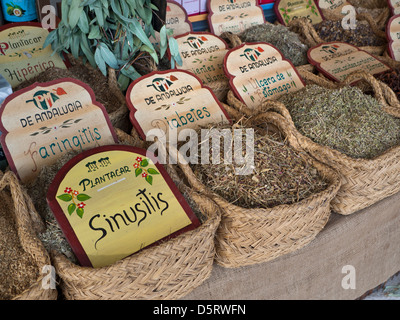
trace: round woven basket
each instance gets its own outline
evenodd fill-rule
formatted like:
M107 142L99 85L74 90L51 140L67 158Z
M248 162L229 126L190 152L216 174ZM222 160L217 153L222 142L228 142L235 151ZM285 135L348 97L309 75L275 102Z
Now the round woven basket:
M240 112L253 115L261 112L272 111L279 113L286 120L283 124L287 126L292 135L288 136L291 141L296 142L313 157L336 170L339 174L341 181L341 187L331 204L334 211L343 215L348 215L365 208L400 191L400 146L392 148L372 159L354 159L338 151L316 143L302 134L297 130L288 110L282 103L276 101L268 100L256 110L250 110L235 97L233 93L228 92L228 102L231 106L235 106ZM384 111L396 117L400 117L400 104L394 92L385 84L377 80L371 75L363 71L359 71L350 75L343 83L337 84L316 76L311 81L323 87L333 89L353 83L355 79L362 78L359 82L367 83L374 93L375 98L380 102Z
M0 173L1 178L0 183L0 192L6 188L10 189L13 205L14 203L14 214L19 240L24 251L30 255L36 264L39 276L31 286L23 292L13 298L13 300L54 300L58 298L57 290L49 288L47 289L43 284L46 280L47 273L43 273L43 267L51 265L50 257L43 245L35 233L43 230L44 226L43 222L37 213L29 197L16 176L11 170L5 173Z
M313 159L303 152L304 159L314 167L328 183L328 187L324 190L296 203L289 205L280 205L270 208L257 208L251 209L237 206L230 203L210 190L198 179L189 165L177 150L177 165L191 188L215 201L222 210L221 222L216 233L216 263L226 268L235 268L265 262L295 251L303 247L312 241L319 232L323 229L331 214L330 203L335 196L340 186L340 180L336 172L325 165ZM263 113L256 121L274 126L285 136L292 135L285 124L285 119L278 114L270 113ZM226 108L232 117L243 117L242 113ZM302 151L293 137L289 143L298 151Z
M182 184L171 168L166 168L181 192L185 192L190 199L196 203L202 214L207 219L197 228L187 232L167 241L134 254L106 267L96 268L77 266L60 253L52 252L52 256L57 273L61 280L60 286L66 299L73 300L144 300L157 299L164 300L181 298L198 286L208 278L212 270L215 253L214 239L215 233L220 221L220 211L217 205L206 197L189 189ZM136 139L120 130L116 129L118 137L121 143L134 146L138 146Z

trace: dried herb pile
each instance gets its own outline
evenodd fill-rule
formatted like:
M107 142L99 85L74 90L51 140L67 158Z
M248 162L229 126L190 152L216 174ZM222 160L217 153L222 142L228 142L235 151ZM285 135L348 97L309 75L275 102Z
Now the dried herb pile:
M347 30L342 27L340 19L339 21L325 20L313 26L321 39L327 42L340 41L348 43L358 47L369 46L381 46L386 44L386 39L381 38L376 35L372 30L368 22L364 21L357 21L356 29L351 29Z
M299 91L287 95L279 99L288 109L296 126L300 133L308 137L315 142L339 151L351 157L356 158L370 159L381 154L390 148L400 144L400 119L394 117L383 111L380 104L374 97L364 94L359 88L347 86L336 90L328 89L314 85L309 85Z
M3 190L0 194L0 257L0 300L9 300L20 294L29 288L39 277L39 268L35 263L31 255L24 250L19 239L13 215L14 210L14 206L11 199L11 194Z
M375 76L376 78L377 79L388 85L393 91L396 95L399 100L400 98L400 70L389 70L387 71Z
M197 178L209 189L234 205L246 208L269 208L283 204L293 204L327 188L327 183L319 174L315 168L305 161L301 154L288 145L282 138L275 134L261 134L256 132L254 139L254 169L250 175L237 175L235 169L237 164L224 164L224 147L221 143L219 164L212 164L212 146L209 151L210 164L192 164L193 171ZM243 129L242 155L246 156L245 138Z
M245 30L240 36L241 40L244 42L266 42L272 44L280 50L285 58L289 60L296 66L308 64L307 56L308 46L301 41L299 35L291 31L285 26L266 23L267 24L256 25Z

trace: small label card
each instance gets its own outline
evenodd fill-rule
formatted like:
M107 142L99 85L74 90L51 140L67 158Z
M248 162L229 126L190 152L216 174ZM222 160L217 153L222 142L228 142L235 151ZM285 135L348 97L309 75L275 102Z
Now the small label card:
M161 240L166 240L183 232L196 228L200 223L183 196L165 170L158 162L154 156L145 150L129 146L117 145L110 145L88 150L76 156L64 165L53 180L47 195L47 201L81 265L95 267L101 267L109 265Z
M340 82L344 81L348 75L358 70L363 70L372 74L378 74L391 69L391 68L367 52L347 43L339 42L332 42L328 43L324 43L309 49L308 54L308 60L313 65L328 78L335 81Z
M167 29L173 29L173 36L177 36L192 31L193 29L191 22L188 20L188 16L186 10L178 3L174 1L167 1L166 8L166 19L165 24ZM160 35L158 31L154 34L156 35L155 39L151 38L151 42L155 44L160 42Z
M312 25L319 23L323 21L323 16L318 6L313 0L276 0L274 6L274 10L276 14L277 18L281 24L288 25L291 21L295 19L304 17L308 19Z
M390 8L392 15L395 15L400 14L400 0L388 0L388 4Z
M260 42L258 43L245 43L238 47L231 49L225 57L225 72L230 80L230 87L240 100L250 108L254 108L260 105L267 99L273 100L286 93L299 90L306 85L291 62L285 59L279 50L273 46L267 43Z
M34 77L49 68L56 67L66 69L67 65L58 54L54 54L50 45L43 49L43 45L49 33L49 31L41 27L40 23L24 23L8 24L0 27L0 74L14 87L27 80Z
M209 0L207 4L208 6L208 21L211 32L218 36L225 32L230 32L236 34L242 32L252 26L262 24L266 22L263 10L257 3L257 0Z
M335 13L341 13L342 8L347 5L351 5L350 4L347 0L318 0L318 5L320 9L327 10L331 11Z
M96 101L92 89L87 85L75 79L64 78L44 83L37 83L16 92L6 98L0 111L0 119L1 143L11 168L24 183L33 180L39 173L42 167L55 163L58 158L72 150L80 151L102 145L112 144L118 141L108 115L104 107Z
M176 37L179 47L179 49L183 63L181 66L177 65L177 68L192 72L202 80L204 84L208 86L213 83L223 81L228 81L223 68L224 58L228 50L228 44L220 38L210 33L202 32L192 32ZM216 96L218 99L222 99L223 97Z
M396 15L392 17L391 17L388 22L387 24L386 31L388 42L388 49L390 57L396 61L400 61L400 15Z
M162 130L168 137L170 133L178 134L181 129L196 129L202 126L212 123L231 123L225 110L212 91L208 88L203 86L202 81L195 75L185 70L167 70L165 71L155 71L136 80L130 85L127 91L127 104L130 110L130 118L133 125L144 140L148 137L152 136L150 130L155 129Z

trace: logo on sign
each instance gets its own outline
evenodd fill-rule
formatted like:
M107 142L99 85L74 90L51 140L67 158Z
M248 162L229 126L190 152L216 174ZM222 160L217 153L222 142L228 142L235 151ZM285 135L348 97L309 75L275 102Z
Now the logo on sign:
M244 56L247 60L252 61L257 61L262 52L264 52L264 50L260 47L259 47L255 49L249 48L245 49L243 53L239 56Z
M190 47L194 49L199 49L204 43L205 42L209 40L204 36L196 37L192 37L192 36L187 38L187 41L182 42L185 43L189 44Z
M54 92L44 90L40 90L36 92L33 96L33 99L25 101L28 103L33 102L37 108L43 110L47 110L51 108L58 99L59 101L59 96L67 94L64 89L60 87L56 89L53 89Z
M179 79L172 75L171 76L163 78L160 77L158 78L153 79L152 84L146 86L149 87L153 87L156 91L161 92L165 92L169 90L174 81L178 80Z
M329 54L333 54L334 53L338 50L339 46L337 45L324 45L326 46L322 46L321 51L325 52Z

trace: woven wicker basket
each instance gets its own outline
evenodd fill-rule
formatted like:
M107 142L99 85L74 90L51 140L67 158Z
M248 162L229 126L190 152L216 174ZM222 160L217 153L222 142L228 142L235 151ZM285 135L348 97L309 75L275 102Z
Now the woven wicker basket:
M16 176L12 171L7 171L4 175L1 171L0 190L7 188L10 190L14 207L15 221L20 242L25 252L31 255L37 266L39 276L33 284L23 292L17 296L13 297L13 300L56 300L58 295L56 289L45 289L42 284L44 279L47 275L42 272L43 266L51 266L50 256L35 233L43 229L44 225L41 219L37 214L29 197Z
M250 110L235 97L232 92L228 92L228 103L246 114L255 114L269 110L277 112L285 118L285 123L292 134L289 139L295 141L314 158L333 168L339 173L341 181L341 188L332 202L332 209L339 214L348 215L371 205L400 191L400 146L392 148L372 159L356 159L349 157L338 151L316 143L299 133L294 124L289 112L283 104L279 102L268 100L257 110ZM374 92L374 96L381 104L384 111L396 117L400 117L400 104L394 93L388 86L377 80L371 75L363 71L359 71L350 75L343 83L337 84L316 76L310 81L327 88L337 88L347 85L361 76L361 82L367 83Z
M303 152L305 160L315 167L318 171L329 183L327 189L296 203L289 205L279 205L272 208L260 208L250 209L237 206L230 203L218 195L210 191L196 176L189 165L178 153L178 166L188 184L193 190L207 196L218 204L222 211L222 217L216 236L216 263L224 267L233 268L256 264L272 260L280 256L296 251L311 242L319 232L323 229L331 214L330 202L335 196L340 186L340 180L336 172L312 158ZM282 125L285 121L280 115L272 113L264 113L258 120L264 124L268 123L277 127L279 131L285 135L292 135L290 131L285 129L289 126ZM237 119L244 116L241 113L227 107L231 117ZM302 151L295 142L292 146L297 150Z
M124 300L177 299L183 297L207 279L211 273L215 254L214 237L220 221L220 211L217 205L204 196L188 189L182 184L176 181L177 177L170 168L166 168L181 191L186 193L198 206L206 219L199 227L160 244L146 249L123 259L107 267L96 268L82 267L74 264L63 255L52 251L52 255L57 273L61 279L60 286L66 299L77 300ZM121 143L131 145L138 146L136 139L120 130L116 129L118 137Z

